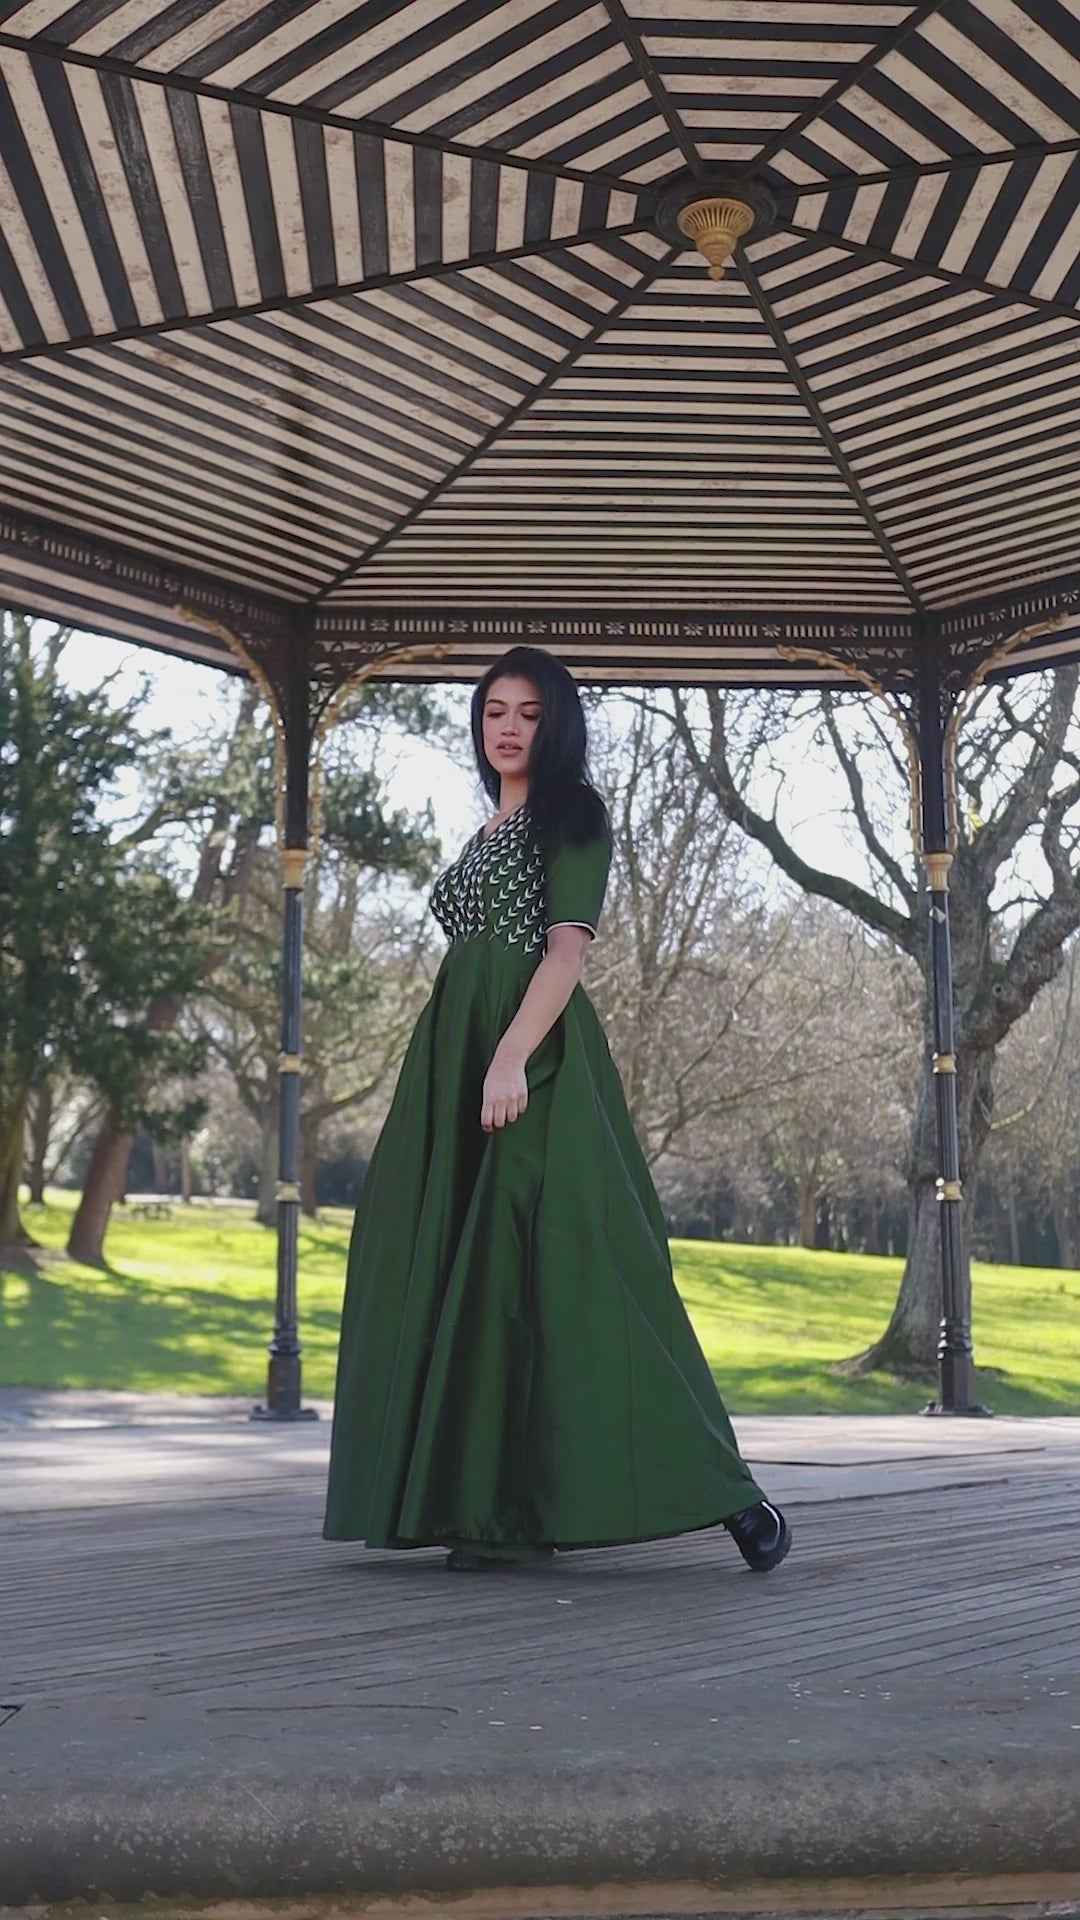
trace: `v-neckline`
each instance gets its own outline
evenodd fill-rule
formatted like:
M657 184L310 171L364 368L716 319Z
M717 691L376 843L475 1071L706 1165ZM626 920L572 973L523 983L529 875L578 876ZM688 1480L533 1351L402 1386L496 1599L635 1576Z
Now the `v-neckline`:
M490 832L486 831L483 825L480 830L481 838L481 845L486 845L492 840L519 814L525 810L528 802L524 802L496 823Z

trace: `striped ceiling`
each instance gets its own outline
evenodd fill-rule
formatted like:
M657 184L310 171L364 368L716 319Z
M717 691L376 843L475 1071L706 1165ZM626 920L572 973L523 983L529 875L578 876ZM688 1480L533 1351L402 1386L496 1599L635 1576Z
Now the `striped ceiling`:
M0 599L202 658L222 659L223 631L272 634L302 621L323 661L394 642L447 649L438 672L464 675L516 637L545 638L591 678L828 679L815 653L854 647L888 662L927 629L969 652L1031 625L1030 664L1080 652L1080 0L25 0L0 0ZM670 186L713 180L766 188L777 208L714 284L657 212Z

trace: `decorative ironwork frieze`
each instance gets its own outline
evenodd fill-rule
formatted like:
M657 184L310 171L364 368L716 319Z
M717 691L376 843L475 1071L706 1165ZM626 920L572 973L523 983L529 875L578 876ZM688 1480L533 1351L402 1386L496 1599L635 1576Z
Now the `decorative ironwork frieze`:
M159 622L165 608L179 632L183 622L217 638L230 657L259 679L276 709L283 710L300 645L307 667L310 730L314 733L338 689L361 673L424 664L437 679L448 656L467 672L494 647L528 643L564 650L584 675L626 667L628 677L663 673L665 663L689 676L696 661L722 671L728 659L740 678L777 684L777 666L787 650L800 650L804 685L816 655L826 680L866 674L898 696L912 697L921 645L937 648L942 689L952 700L978 675L1014 672L1042 663L1039 640L1055 631L1063 635L1060 658L1080 655L1080 574L1027 586L979 603L955 607L920 622L906 613L857 615L748 610L564 607L544 609L320 605L318 609L273 598L86 534L74 533L0 505L0 555L33 556L35 574L86 585L96 608L107 610L111 593L127 612L141 601ZM44 589L41 613L51 618Z
M287 630L291 611L287 604L220 579L165 561L90 535L51 525L6 506L0 506L0 550L30 552L61 572L120 589L172 606L179 602L251 634L277 634Z

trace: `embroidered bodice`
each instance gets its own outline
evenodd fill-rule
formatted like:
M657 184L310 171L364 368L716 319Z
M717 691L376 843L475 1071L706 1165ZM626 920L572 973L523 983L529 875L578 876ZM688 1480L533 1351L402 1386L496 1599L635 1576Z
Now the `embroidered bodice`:
M436 881L429 899L430 908L451 943L483 937L524 955L542 949L545 943L545 874L527 806L507 816L486 838L482 829L470 839L461 855Z

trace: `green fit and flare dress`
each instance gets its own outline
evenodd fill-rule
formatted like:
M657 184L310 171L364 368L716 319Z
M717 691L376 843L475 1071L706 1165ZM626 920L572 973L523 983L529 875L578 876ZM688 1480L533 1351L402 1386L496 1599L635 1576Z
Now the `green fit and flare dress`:
M489 1064L558 923L597 928L607 881L609 844L565 845L545 863L527 808L517 809L487 836L478 832L435 885L429 904L451 942L411 1040L391 1107L364 1180L350 1249L341 1336L325 1535L387 1549L460 1545L510 1560L549 1550L617 1544L709 1527L761 1500L675 1286L661 1208L629 1117L624 1092L594 1007L581 986L527 1065L529 1105L518 1121L487 1135L480 1127L482 1088Z

